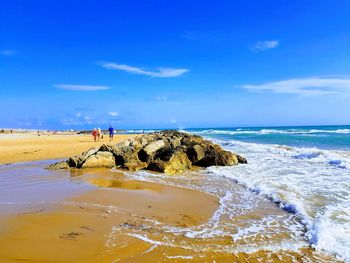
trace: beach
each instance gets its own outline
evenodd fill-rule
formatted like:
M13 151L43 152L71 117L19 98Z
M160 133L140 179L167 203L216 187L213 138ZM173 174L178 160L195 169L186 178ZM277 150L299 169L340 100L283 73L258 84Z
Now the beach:
M242 182L243 178L230 178L246 171L253 172L258 159L254 156L249 144L233 148L235 152L243 153L252 164L227 167L196 168L179 175L169 175L144 171L132 172L106 168L94 168L61 170L53 171L46 169L49 165L103 143L108 143L107 137L100 143L93 142L91 136L81 135L51 135L21 134L1 137L2 152L1 150L0 182L0 262L27 261L32 262L293 262L343 262L335 256L313 248L309 243L307 226L298 212L288 211L274 201L267 195ZM114 142L120 142L135 135L124 134L115 136ZM216 141L225 147L234 147L221 141ZM265 174L261 172L261 176L256 178L265 179ZM210 135L209 131L204 131L206 136ZM250 178L251 174L246 174L245 178Z
M98 142L94 142L92 135L79 135L71 133L56 134L44 133L40 134L40 136L35 132L28 132L26 133L0 134L0 142L1 146L0 157L0 164L14 163L19 162L34 161L52 159L66 158L70 156L78 154L93 147L102 145L104 143L109 143L109 138L107 134ZM114 143L117 143L133 136L133 135L118 134L114 136Z

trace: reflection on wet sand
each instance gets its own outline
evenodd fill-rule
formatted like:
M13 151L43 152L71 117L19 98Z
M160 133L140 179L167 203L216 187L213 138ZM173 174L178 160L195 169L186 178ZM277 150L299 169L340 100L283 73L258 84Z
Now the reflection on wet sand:
M17 184L11 184L12 189L30 197L34 187L41 198L28 199L29 203L19 199L11 204L2 203L1 207L12 206L11 213L0 213L0 262L13 262L17 261L34 262L214 262L256 262L260 261L283 262L296 262L315 261L334 262L334 260L317 253L306 246L298 251L260 249L256 251L244 251L248 244L263 244L272 240L276 243L287 241L292 238L290 231L282 227L281 223L284 219L289 224L293 224L293 216L282 211L268 202L259 201L254 208L237 214L227 201L239 204L239 199L244 199L241 194L236 195L226 195L220 200L212 194L159 183L136 180L129 176L104 169L94 169L55 173L43 169L44 164L37 164L29 168L22 167L27 173L18 174L7 167L6 175L0 170L0 180L11 180L10 175L16 175ZM262 221L269 216L275 216L276 224L270 224L261 234L253 236L246 231L242 239L239 235L239 228L246 229L253 227L252 222ZM205 179L197 175L189 175L185 180L196 187L205 184ZM170 184L174 184L177 178L165 179ZM28 177L31 172L30 182L25 183ZM62 191L62 187L69 191ZM52 194L48 194L47 187ZM294 228L298 227L297 221Z

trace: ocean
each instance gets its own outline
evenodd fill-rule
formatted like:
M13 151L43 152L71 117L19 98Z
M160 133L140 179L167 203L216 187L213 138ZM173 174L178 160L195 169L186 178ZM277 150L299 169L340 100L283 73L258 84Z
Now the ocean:
M216 188L212 189L212 193L216 193L225 186L225 194L217 195L222 201L223 207L227 208L231 205L224 202L228 195L234 194L232 182L244 186L245 190L276 204L279 208L296 216L290 220L298 223L292 226L295 235L287 242L275 242L267 248L262 244L256 249L289 250L297 250L304 246L297 242L304 239L313 249L336 257L350 263L350 124L342 126L300 126L278 127L252 127L183 129L183 131L202 136L219 144L227 150L240 154L248 159L248 164L231 167L210 167L206 169L207 176L213 185L223 178L230 180ZM264 242L265 246L269 235L271 224L278 221L280 228L291 228L291 222L286 221L282 222L273 217L263 216L259 222L253 222L245 227L239 228L238 232L230 233L224 232L234 238L243 237L248 240L250 237L265 236ZM239 204L250 210L246 201L243 197ZM235 217L233 212L226 211L227 216ZM240 192L240 196L246 196L245 192ZM207 188L202 191L210 192ZM237 227L231 224L232 229Z
M318 250L333 254L346 261L350 262L350 126L306 126L302 127L273 127L202 129L189 129L185 131L203 136L218 143L228 150L240 154L248 159L248 164L235 167L210 167L208 172L218 177L225 177L235 181L250 191L262 196L275 203L282 209L297 215L306 229L306 236L310 245Z

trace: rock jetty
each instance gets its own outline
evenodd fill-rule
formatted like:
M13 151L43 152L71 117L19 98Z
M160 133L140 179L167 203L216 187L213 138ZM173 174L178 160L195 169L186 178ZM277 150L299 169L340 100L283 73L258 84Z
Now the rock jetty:
M179 174L190 169L193 165L202 167L217 166L232 166L241 163L247 163L247 160L243 157L225 150L218 145L206 140L199 136L173 130L168 130L147 134L141 135L117 144L105 144L99 147L94 148L75 156L71 157L66 161L64 161L50 165L48 168L54 170L60 169L77 168L107 167L108 168L116 167L130 171L137 171L143 169L158 172L162 172L170 175Z

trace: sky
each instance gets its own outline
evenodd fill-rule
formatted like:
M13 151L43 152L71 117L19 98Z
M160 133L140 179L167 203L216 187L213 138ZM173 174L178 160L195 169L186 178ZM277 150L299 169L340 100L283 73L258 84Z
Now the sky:
M89 129L95 127L106 128L110 125L122 129L266 126L305 125L333 125L350 124L350 2L346 0L301 1L275 0L238 0L234 1L188 0L152 0L78 1L2 0L0 6L0 128L50 129Z

